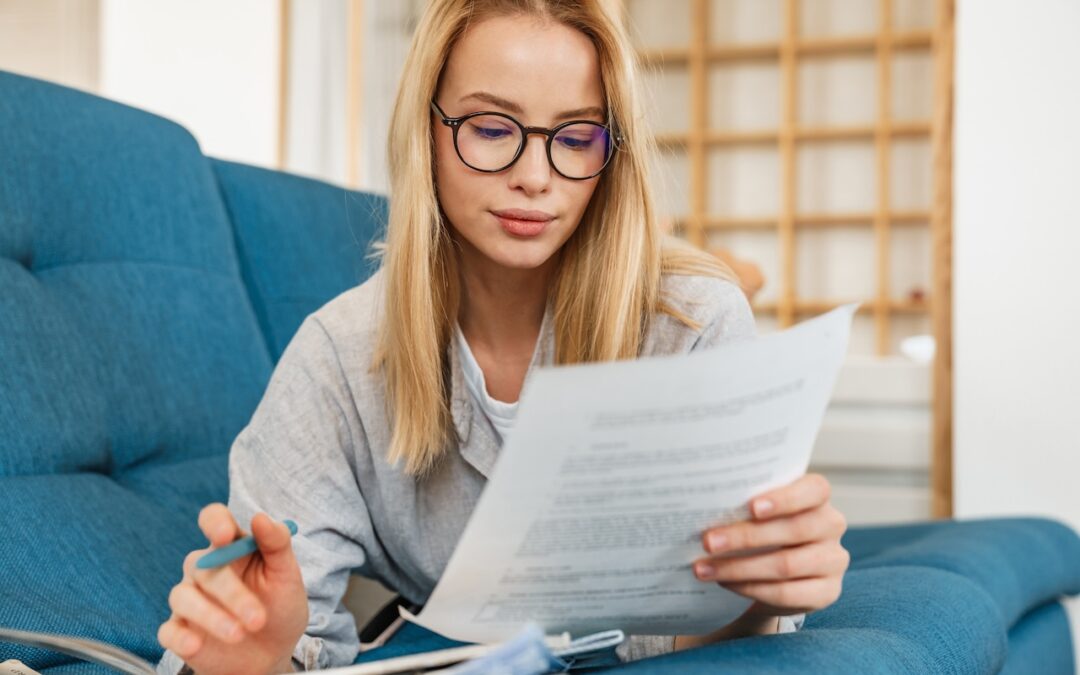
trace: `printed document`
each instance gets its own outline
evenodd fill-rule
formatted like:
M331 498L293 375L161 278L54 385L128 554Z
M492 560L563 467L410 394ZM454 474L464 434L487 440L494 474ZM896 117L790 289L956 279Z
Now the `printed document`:
M846 351L855 305L847 305L787 330L687 355L544 369L532 373L523 393L517 419L486 488L435 590L420 615L409 619L451 639L485 643L507 640L533 621L550 634L568 632L574 636L617 628L629 634L703 634L719 629L744 613L751 601L714 584L696 580L690 563L705 555L700 534L712 526L748 518L747 502L761 492L789 483L803 475Z

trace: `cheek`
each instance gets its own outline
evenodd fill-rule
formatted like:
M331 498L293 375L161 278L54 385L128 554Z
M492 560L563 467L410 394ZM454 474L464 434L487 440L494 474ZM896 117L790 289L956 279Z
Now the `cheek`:
M588 205L595 192L598 183L598 179L587 181L582 181L572 182L569 186L569 200L577 215L580 217Z

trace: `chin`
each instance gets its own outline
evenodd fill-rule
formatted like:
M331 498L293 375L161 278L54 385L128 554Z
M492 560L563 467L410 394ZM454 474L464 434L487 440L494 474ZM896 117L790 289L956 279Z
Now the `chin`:
M500 266L511 269L526 270L539 268L548 262L557 250L541 242L509 242L498 247L498 249L490 253L484 252L487 257Z

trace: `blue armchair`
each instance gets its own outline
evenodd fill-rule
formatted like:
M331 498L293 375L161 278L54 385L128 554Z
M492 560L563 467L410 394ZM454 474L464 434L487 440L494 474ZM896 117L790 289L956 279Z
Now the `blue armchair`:
M204 543L195 521L201 505L228 498L227 454L233 439L250 418L279 355L305 316L373 271L367 251L385 219L385 199L295 176L207 158L187 130L157 116L54 84L0 72L0 503L4 536L0 551L0 626L80 635L111 642L155 662L161 655L155 629L168 616L167 593L179 576L183 555ZM839 602L809 617L802 632L740 640L620 666L624 672L826 672L1073 673L1069 624L1058 598L1080 591L1080 536L1059 522L1033 518L931 522L894 527L851 529L844 541L854 558ZM0 661L14 657L43 672L97 672L103 669L39 649L0 643Z

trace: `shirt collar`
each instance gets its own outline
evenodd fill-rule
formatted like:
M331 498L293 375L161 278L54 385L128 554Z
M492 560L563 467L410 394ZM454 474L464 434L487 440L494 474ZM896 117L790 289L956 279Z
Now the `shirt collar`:
M500 445L489 429L477 418L466 382L459 349L455 340L451 339L448 345L451 376L450 381L450 410L460 453L465 460L486 478L490 475L498 457ZM551 302L545 309L536 346L526 374L525 385L536 368L551 365L554 358L554 332Z

